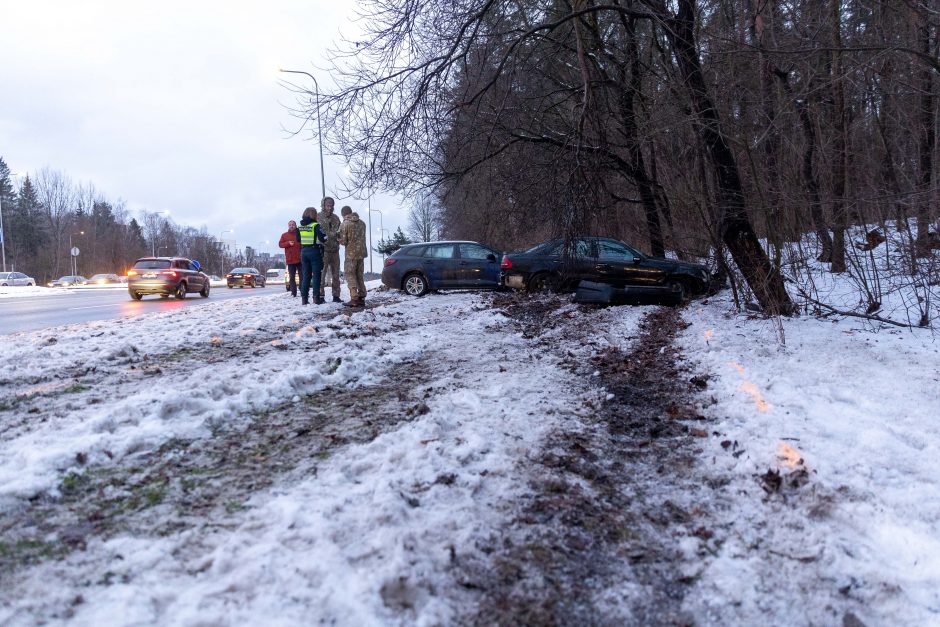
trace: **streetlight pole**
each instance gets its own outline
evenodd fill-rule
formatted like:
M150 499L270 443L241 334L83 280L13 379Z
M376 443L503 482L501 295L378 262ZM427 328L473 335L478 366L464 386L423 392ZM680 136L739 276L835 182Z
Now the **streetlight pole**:
M326 197L325 188L325 181L322 138L320 114L319 95L319 89L317 79L311 74L304 71L288 70L279 68L279 72L286 73L304 74L312 79L315 86L315 99L317 114L318 139L321 175L321 200Z
M380 226L378 230L379 230L380 234L380 241L388 243L387 242L386 238L385 240L385 235L388 231L381 226L381 215L380 217ZM385 253L380 253L382 254L383 266L384 268Z
M2 264L3 272L7 271L5 252L5 231L3 225L2 193L0 193L0 249L2 249ZM12 179L20 174L10 173L8 178Z
M70 232L69 237L69 252L71 259L71 267L73 276L77 274L77 266L75 257L72 253L72 239L73 235L84 235L84 231L80 231L79 233L74 234Z
M219 239L220 265L220 275L224 275L226 271L224 270L225 264L224 265L225 256L224 249L223 236L227 233L234 233L234 229L229 229L221 231Z
M370 196L369 208L370 218L370 248L371 246L371 212L379 213L380 217L380 225L379 230L381 234L384 230L383 215L381 211L376 209L371 209L371 193ZM371 260L371 254L370 257L370 272L372 271ZM383 264L384 262L384 254L383 256Z

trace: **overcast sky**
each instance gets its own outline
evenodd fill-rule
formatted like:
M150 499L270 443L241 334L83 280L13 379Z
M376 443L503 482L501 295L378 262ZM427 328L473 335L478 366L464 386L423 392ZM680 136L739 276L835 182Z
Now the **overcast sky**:
M305 206L320 204L319 148L310 133L289 139L281 127L296 128L299 122L284 109L295 97L278 82L285 77L277 68L305 70L316 75L322 88L329 84L329 76L315 68L325 66L325 52L341 34L354 34L355 1L347 0L192 1L164 0L149 3L105 0L0 0L0 154L14 172L32 173L45 166L62 171L74 180L91 182L112 201L122 197L133 212L168 210L176 223L206 227L215 234L234 228L236 241L273 251L288 219L297 219ZM371 206L382 211L386 230L404 224L407 212L393 196L375 196ZM325 155L327 193L338 197L345 163ZM349 203L365 219L365 200L339 199L336 207ZM373 238L379 239L379 215L374 213ZM310 79L293 76L302 86Z

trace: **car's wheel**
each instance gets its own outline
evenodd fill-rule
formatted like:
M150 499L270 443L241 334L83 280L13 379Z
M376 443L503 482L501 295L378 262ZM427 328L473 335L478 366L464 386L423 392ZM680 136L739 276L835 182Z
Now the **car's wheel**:
M688 282L681 279L673 279L668 282L671 295L671 299L674 304L680 305L688 302L692 295L692 290L691 286Z
M528 291L533 293L546 292L555 292L559 291L561 283L560 278L556 273L540 272L532 276L529 280L527 286Z
M175 298L180 300L185 299L187 291L186 283L181 282L178 286L174 294Z
M410 295L418 297L425 295L429 291L430 287L427 280L423 275L417 273L413 273L406 276L403 282L403 290Z
M205 281L202 289L199 293L202 298L208 298L210 294L210 283L207 281Z
M139 301L142 299L142 294L139 293L134 291L129 291L129 295L130 295L132 299Z
M0 285L1 286L5 287L9 285L9 284L5 282L1 284Z
M29 282L28 282L27 286L33 287L35 286L35 282L31 281Z

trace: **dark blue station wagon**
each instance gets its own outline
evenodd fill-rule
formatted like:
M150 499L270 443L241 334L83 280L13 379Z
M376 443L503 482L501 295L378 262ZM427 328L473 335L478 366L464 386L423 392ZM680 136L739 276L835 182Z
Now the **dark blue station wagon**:
M386 260L382 273L382 284L392 289L400 289L413 296L421 296L432 290L443 289L498 289L500 285L500 265L501 253L479 243L470 241L442 241L405 245Z

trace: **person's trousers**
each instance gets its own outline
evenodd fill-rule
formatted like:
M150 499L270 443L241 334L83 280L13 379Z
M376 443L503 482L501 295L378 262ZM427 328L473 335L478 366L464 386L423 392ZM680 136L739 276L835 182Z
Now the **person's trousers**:
M322 266L323 262L321 249L316 246L308 246L301 249L301 295L303 303L308 303L311 286L315 298L319 295Z
M298 276L301 270L301 266L300 262L295 264L287 264L289 281L287 285L287 291L290 291L293 296L297 296L298 282Z
M347 283L349 288L351 301L364 301L366 294L366 290L364 278L364 259L353 259L346 257L344 269Z
M331 291L334 298L340 298L340 268L339 251L325 251L323 253L323 267L321 277L319 296L323 299L325 292L325 287L328 278L330 279Z

